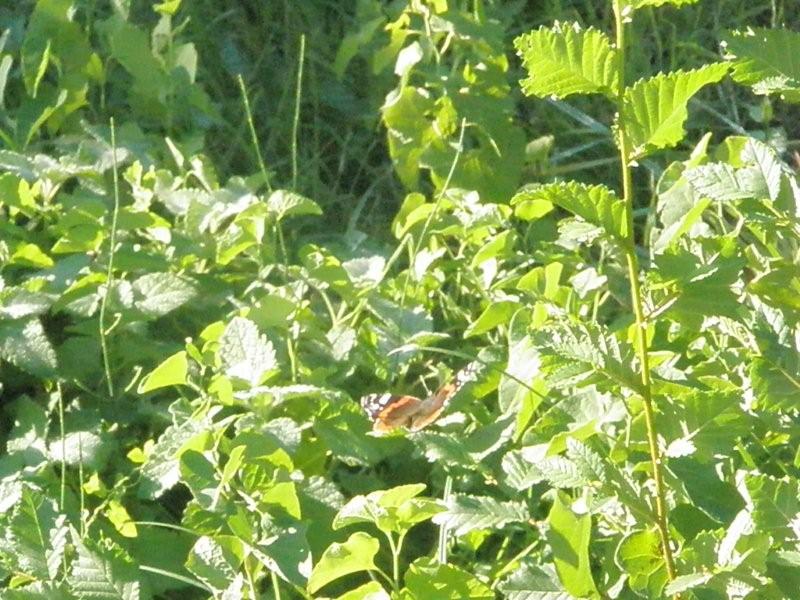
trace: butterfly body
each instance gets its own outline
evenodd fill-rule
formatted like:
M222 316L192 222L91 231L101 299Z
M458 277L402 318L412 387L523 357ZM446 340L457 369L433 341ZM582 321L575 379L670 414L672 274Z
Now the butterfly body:
M373 430L377 432L387 432L402 426L412 431L417 431L426 427L438 419L452 397L468 382L474 380L476 368L472 363L456 374L453 380L444 385L427 398L423 399L408 395L396 395L388 393L378 394L372 394L362 397L361 406L373 423Z

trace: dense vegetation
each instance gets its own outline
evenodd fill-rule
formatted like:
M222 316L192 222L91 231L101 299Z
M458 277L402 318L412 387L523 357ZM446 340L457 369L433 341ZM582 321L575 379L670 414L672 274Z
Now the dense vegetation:
M2 599L337 598L347 599L794 598L800 588L800 180L800 62L800 4L782 0L542 0L387 0L274 2L26 0L0 3L0 415L0 593ZM399 409L417 411L399 427L388 426Z

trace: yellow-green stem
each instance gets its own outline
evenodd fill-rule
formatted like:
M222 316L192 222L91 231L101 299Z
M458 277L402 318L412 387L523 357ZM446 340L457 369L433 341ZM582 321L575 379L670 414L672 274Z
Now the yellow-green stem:
M655 485L656 526L659 534L668 577L672 581L677 575L671 547L667 517L667 507L660 452L658 446L654 414L647 337L647 321L644 314L642 296L639 280L639 265L636 253L635 234L633 220L633 197L632 174L630 163L630 152L623 113L625 82L624 74L625 56L625 30L622 0L615 0L614 4L616 39L618 58L619 84L617 100L619 148L621 162L623 194L626 208L628 239L625 249L631 292L631 297L636 323L636 349L640 363L643 405L650 457Z

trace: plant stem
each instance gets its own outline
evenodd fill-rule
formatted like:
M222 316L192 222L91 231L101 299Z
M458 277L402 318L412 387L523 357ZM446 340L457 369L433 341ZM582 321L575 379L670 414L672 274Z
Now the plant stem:
M110 122L110 131L112 152L113 194L114 203L109 243L110 244L105 287L105 291L102 297L99 314L99 334L103 361L104 371L109 399L114 398L114 391L110 365L109 355L106 337L108 333L105 326L107 302L113 286L113 273L116 244L117 225L119 210L119 189L116 145L115 124L112 116Z
M639 267L637 258L633 217L633 196L632 173L630 162L630 151L623 113L625 86L624 70L625 66L625 30L622 0L614 0L614 7L619 80L617 100L619 149L621 161L623 193L626 209L628 238L625 250L633 306L636 324L636 348L640 363L642 388L642 396L650 457L655 485L656 525L660 537L663 555L669 580L675 579L676 571L670 541L666 510L666 501L661 458L658 446L654 415L647 335L647 321L644 314L642 295L639 280Z

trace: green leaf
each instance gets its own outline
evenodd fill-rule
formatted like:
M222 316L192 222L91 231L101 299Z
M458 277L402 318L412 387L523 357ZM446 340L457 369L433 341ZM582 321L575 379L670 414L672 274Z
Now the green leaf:
M220 485L214 464L202 453L189 449L182 453L180 459L180 465L181 481L188 486L199 505L203 508L212 510L218 500L220 492Z
M372 492L365 496L355 496L340 509L333 521L333 529L339 529L355 523L372 523L385 532L403 533L417 523L428 519L445 509L438 500L418 497L425 488L425 484L413 484Z
M7 361L37 377L46 378L55 376L57 367L56 353L47 337L41 324L38 319L34 319L5 322L0 322L0 359Z
M149 318L157 318L165 315L193 299L197 294L195 287L187 280L172 273L160 272L146 274L133 282L133 290L135 294L135 307Z
M19 572L41 580L55 580L61 568L69 532L64 515L58 515L55 502L38 492L25 487L19 500L13 510L5 528L5 544L0 553Z
M544 27L518 37L514 41L515 48L529 74L521 83L524 94L542 97L552 96L563 98L573 94L601 93L611 98L615 97L619 85L618 74L618 56L606 35L594 29L581 30L577 23L562 23L549 29Z
M650 530L634 532L626 536L620 543L617 549L616 558L620 566L628 575L630 587L633 591L650 598L660 597L668 579L665 564L661 552L661 543L657 532Z
M68 579L71 589L81 598L92 600L137 600L150 596L141 592L138 568L132 559L118 546L110 540L104 539L96 542L87 537L82 537L73 529L72 538L77 554L72 566Z
M751 362L749 374L752 382L753 390L758 401L759 408L777 412L791 409L795 406L800 390L800 372L797 367L796 358L787 352L785 355L779 357L780 363L766 358L756 358Z
M321 215L322 211L318 204L311 200L299 194L285 190L277 190L272 192L267 201L267 207L270 213L274 214L277 221L280 221L289 216L312 215Z
M353 533L344 543L337 543L331 544L314 567L308 582L308 591L313 594L330 582L349 574L366 570L376 570L374 559L379 549L379 543L377 539L363 532Z
M627 0L627 5L635 9L639 9L645 7L659 7L665 5L682 6L696 3L699 0Z
M265 535L251 549L256 556L263 562L268 569L277 573L283 580L295 585L304 586L309 578L312 568L312 558L308 543L306 526L298 522L288 523L268 522L265 518L262 522L262 529Z
M372 581L346 593L338 597L338 600L391 600L391 598L382 586L376 581Z
M502 325L507 325L515 311L519 309L520 305L516 302L512 301L497 301L489 304L473 323L471 323L464 333L464 338L480 335Z
M591 536L591 516L587 514L577 514L569 506L567 496L562 492L558 492L548 517L549 528L546 536L553 554L553 561L560 580L566 590L573 595L579 597L598 595L592 576L588 549Z
M688 117L687 105L690 98L706 85L720 81L725 75L730 67L727 63L715 63L690 71L676 71L641 80L626 90L624 104L621 116L631 145L630 158L640 158L656 150L674 146L682 140L684 135L683 125Z
M747 475L744 480L754 506L752 517L758 531L768 533L777 541L783 542L796 539L796 522L797 516L800 512L800 482L796 479L792 478L780 480L766 475Z
M161 435L149 453L145 462L140 468L141 478L139 486L139 496L143 498L154 499L158 497L178 482L180 475L179 465L177 453L185 443L199 433L207 430L212 426L207 411L198 411L194 414L190 408L184 412L185 405L179 400L170 407L175 416L175 424L167 428Z
M602 229L607 236L619 242L626 242L628 235L628 228L624 201L617 197L613 191L602 185L588 185L572 181L565 183L561 182L549 184L527 190L519 195L520 201L544 200L558 206L572 213L585 221Z
M242 317L234 317L227 325L219 341L219 348L218 352L225 374L232 378L243 380L253 386L257 385L263 381L264 377L278 366L275 351L271 342L267 340L265 336L260 334L256 325L251 321Z
M511 575L499 585L499 589L507 600L570 600L575 597L567 593L550 566L536 566L525 563L519 568L515 569Z
M185 567L200 580L214 590L221 591L228 589L236 578L244 553L241 542L232 536L201 536L195 543L188 556Z
M187 383L188 365L186 350L174 354L165 360L158 366L141 380L137 389L139 394L143 394L160 388Z
M527 522L530 516L527 506L520 502L502 502L488 496L471 496L459 494L450 497L447 502L447 510L435 516L434 522L445 527L450 530L458 537L475 530L500 528L509 523L518 522Z
M414 562L409 568L405 575L406 589L414 600L427 600L431 599L444 600L480 599L491 600L495 599L495 593L485 584L470 573L459 568L448 564L441 564L429 558L423 558Z
M19 319L27 317L38 316L45 313L53 303L54 299L52 296L38 292L32 292L23 288L13 287L0 291L0 319Z
M800 33L784 29L749 28L744 32L734 31L729 33L724 40L725 49L736 59L733 63L733 78L738 82L752 87L755 93L764 95L779 94L789 102L800 102L800 65L795 59L800 53Z

